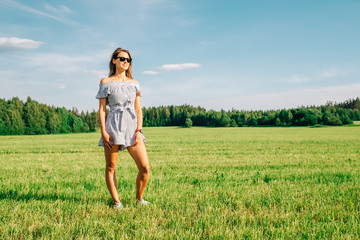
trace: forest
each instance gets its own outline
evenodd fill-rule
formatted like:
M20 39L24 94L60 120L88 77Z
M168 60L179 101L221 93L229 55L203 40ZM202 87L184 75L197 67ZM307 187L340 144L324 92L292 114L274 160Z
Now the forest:
M45 134L68 133L90 132L94 132L99 125L97 113L95 111L83 113L83 110L80 114L76 108L69 110L63 107L61 108L39 103L29 97L27 99L25 103L17 97L13 97L12 99L6 101L5 99L0 99L0 135L30 135Z
M176 126L182 126L186 127L197 126L220 127L267 126L280 126L284 127L295 126L305 126L326 125L337 126L351 124L355 121L360 120L360 101L359 97L355 99L350 99L340 103L327 102L324 106L302 106L297 108L261 111L232 110L224 111L207 110L201 106L196 107L186 104L179 106L173 106L143 107L143 127ZM16 96L11 99L7 100L0 98L0 135L27 135L48 134L67 133L94 132L99 127L98 114L95 110L91 112L78 111L77 108L67 109L63 107L57 107L39 103L28 97L25 103Z

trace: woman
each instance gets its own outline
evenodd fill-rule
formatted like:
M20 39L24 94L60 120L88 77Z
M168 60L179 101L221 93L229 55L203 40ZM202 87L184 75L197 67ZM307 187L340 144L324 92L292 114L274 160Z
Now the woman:
M142 112L140 98L141 97L139 83L132 78L131 69L132 71L132 59L129 51L118 47L113 53L109 64L110 72L108 77L102 79L100 83L100 88L96 97L99 99L99 115L101 132L102 136L98 146L104 146L104 150L106 162L105 176L108 189L114 201L114 207L120 208L124 208L119 199L115 172L117 164L118 152L127 149L137 166L139 171L136 181L136 202L145 205L150 203L142 199L149 177L149 162L148 157L144 143L146 140L142 133ZM105 121L106 104L110 107L110 111Z

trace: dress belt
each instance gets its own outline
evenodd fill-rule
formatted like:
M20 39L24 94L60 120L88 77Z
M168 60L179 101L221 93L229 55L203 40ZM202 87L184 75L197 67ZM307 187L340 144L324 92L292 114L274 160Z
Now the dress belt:
M124 130L126 121L126 119L131 120L137 119L136 118L136 113L134 108L131 103L132 102L125 102L128 103L123 105L125 106L114 106L110 108L110 112L118 111L118 112L122 113L120 122L121 124L120 129L121 131ZM132 119L129 119L127 114L123 114L123 113L126 109L129 112Z

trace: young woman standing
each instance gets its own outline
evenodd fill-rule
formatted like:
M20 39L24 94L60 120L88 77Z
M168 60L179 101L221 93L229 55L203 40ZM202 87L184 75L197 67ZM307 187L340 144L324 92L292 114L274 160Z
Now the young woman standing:
M99 114L101 133L102 136L98 145L104 147L106 163L105 176L108 189L114 201L114 206L118 208L124 208L119 199L115 171L117 166L118 152L127 149L129 153L134 160L139 170L136 181L136 202L142 204L150 204L142 198L150 176L148 155L144 143L146 140L142 133L142 125L143 121L140 97L141 96L139 83L132 78L132 59L129 51L118 47L112 54L109 65L110 70L109 77L101 79L99 90L96 96L99 101ZM110 107L109 113L105 121L106 105Z

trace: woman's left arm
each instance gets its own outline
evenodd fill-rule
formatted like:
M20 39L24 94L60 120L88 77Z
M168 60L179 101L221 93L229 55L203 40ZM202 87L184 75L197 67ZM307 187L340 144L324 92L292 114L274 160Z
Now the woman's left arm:
M139 91L136 95L135 102L135 109L137 116L137 129L142 129L143 120L141 104L140 95ZM142 139L142 133L138 132L135 133L134 145L139 144Z

